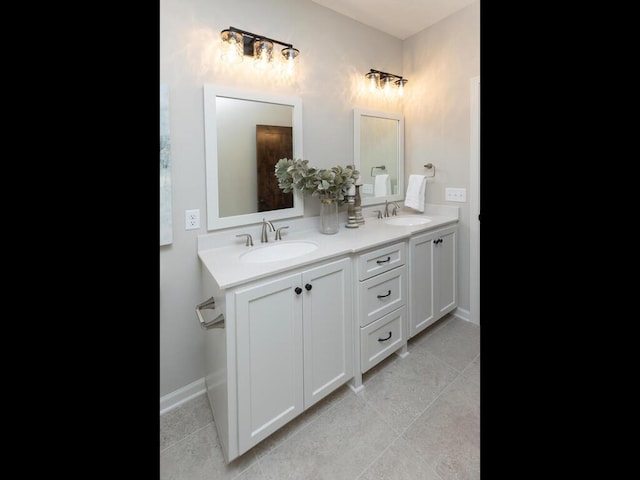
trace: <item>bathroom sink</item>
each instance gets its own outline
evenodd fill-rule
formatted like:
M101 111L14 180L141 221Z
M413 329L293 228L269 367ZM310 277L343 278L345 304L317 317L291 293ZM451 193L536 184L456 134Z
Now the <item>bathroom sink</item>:
M425 224L431 222L431 219L427 218L423 216L415 215L409 216L403 216L391 217L385 220L385 223L392 225L403 226L413 226Z
M312 252L318 248L318 244L310 241L279 241L274 244L256 247L243 253L239 257L241 261L249 263L260 263L284 260L294 258Z

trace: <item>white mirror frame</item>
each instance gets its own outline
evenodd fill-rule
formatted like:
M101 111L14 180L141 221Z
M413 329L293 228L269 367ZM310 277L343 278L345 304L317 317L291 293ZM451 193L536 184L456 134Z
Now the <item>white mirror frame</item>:
M404 121L403 115L399 113L390 113L358 108L354 108L353 112L354 118L354 163L357 169L361 171L362 166L361 161L361 117L366 116L390 119L397 121L397 140L398 164L398 193L386 196L372 197L366 197L361 195L361 204L364 206L380 204L386 201L404 201Z
M219 212L218 185L217 119L216 110L216 97L223 97L293 106L292 126L293 138L293 159L303 158L302 145L302 102L299 97L273 94L211 84L204 84L204 121L206 184L207 230L214 230L256 223L260 223L262 219L273 220L304 216L304 201L302 193L293 191L293 207L265 212L258 212L240 215L220 217Z

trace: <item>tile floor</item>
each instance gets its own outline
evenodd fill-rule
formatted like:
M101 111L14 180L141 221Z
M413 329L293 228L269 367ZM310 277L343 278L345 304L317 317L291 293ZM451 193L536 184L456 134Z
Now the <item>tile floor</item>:
M201 395L160 417L160 478L182 480L217 479L258 480L366 480L379 479L420 480L480 479L480 330L478 326L448 315L408 342L409 355L403 359L394 354L363 375L364 390L357 395L345 385L228 465L224 462L206 395Z

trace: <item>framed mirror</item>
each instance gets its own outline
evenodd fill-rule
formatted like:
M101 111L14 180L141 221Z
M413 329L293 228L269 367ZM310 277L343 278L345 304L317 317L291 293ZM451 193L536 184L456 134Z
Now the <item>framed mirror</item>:
M272 220L302 216L304 212L303 196L298 192L284 194L278 187L277 178L274 173L276 162L281 158L303 158L302 145L302 103L300 97L277 95L210 84L204 84L204 108L207 230L213 230L261 222L263 217Z
M360 173L360 194L363 206L383 203L387 201L404 201L404 117L398 113L391 113L355 108L353 112L354 118L354 162Z

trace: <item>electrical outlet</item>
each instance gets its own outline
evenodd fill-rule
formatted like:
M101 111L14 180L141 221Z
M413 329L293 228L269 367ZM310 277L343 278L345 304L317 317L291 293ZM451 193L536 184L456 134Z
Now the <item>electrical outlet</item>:
M185 210L185 230L189 230L196 229L200 228L200 209L194 209L192 210Z
M466 188L445 188L445 200L449 201L458 202L466 202Z

